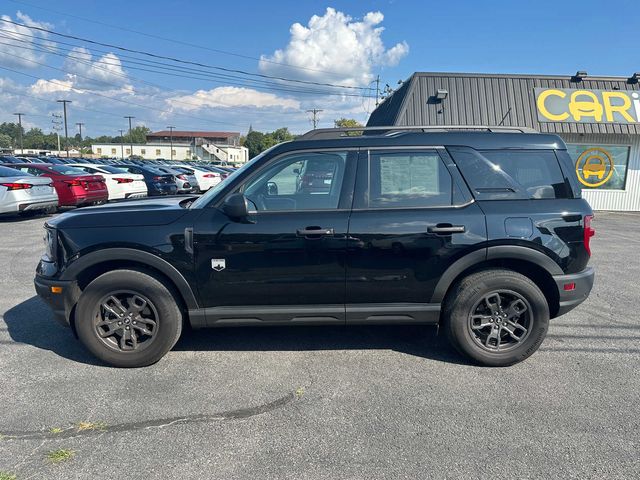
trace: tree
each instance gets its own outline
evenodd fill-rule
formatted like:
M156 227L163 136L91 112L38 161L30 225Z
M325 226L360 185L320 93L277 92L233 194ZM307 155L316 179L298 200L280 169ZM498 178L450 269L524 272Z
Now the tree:
M10 148L13 146L13 142L12 137L4 133L0 133L0 148Z
M131 135L128 133L124 135L124 143L135 143L142 144L146 143L146 138L147 134L151 133L151 130L145 126L137 126L131 129Z
M344 117L333 121L336 128L349 128L360 127L364 126L361 123L354 119L348 119Z
M249 153L249 158L253 158L263 151L266 147L264 146L265 142L265 135L261 132L256 131L252 129L247 135L244 140L244 146L248 149Z
M12 145L16 145L19 143L20 133L24 134L24 127L21 133L21 128L18 123L5 122L0 125L0 134L4 134L9 136L12 140Z

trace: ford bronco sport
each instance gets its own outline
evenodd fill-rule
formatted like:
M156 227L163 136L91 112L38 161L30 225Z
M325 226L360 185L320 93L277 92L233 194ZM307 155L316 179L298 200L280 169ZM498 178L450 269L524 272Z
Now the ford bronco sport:
M315 130L265 151L201 197L150 198L72 211L49 220L45 226L46 251L37 268L35 289L52 306L56 319L70 327L88 349L107 364L123 367L145 366L156 362L174 346L185 323L194 328L253 325L312 325L405 324L439 325L459 351L480 365L507 366L529 357L544 340L550 319L562 315L584 301L592 288L594 273L589 263L592 210L582 195L564 142L557 136L530 132L525 129L486 127L375 127L371 128Z

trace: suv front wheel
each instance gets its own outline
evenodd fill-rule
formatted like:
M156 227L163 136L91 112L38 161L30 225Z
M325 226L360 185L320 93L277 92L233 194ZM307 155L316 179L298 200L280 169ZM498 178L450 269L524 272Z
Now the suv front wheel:
M84 290L78 302L75 318L75 324L78 335L83 344L98 358L111 365L119 367L140 367L153 364L165 355L177 342L182 330L182 314L172 293L160 280L146 273L135 270L114 270L97 277Z
M471 274L460 281L447 298L444 315L445 329L452 343L459 351L482 365L491 366L508 366L522 361L536 351L546 336L549 322L549 308L546 298L534 282L519 273L510 270L490 269Z

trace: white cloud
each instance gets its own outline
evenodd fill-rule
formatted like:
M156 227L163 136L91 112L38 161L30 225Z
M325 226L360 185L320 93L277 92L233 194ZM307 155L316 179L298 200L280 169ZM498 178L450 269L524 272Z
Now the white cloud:
M82 47L75 47L67 56L64 63L64 69L74 73L67 76L73 79L74 86L78 88L83 88L101 90L107 90L120 89L128 85L129 81L127 75L123 69L122 64L118 56L112 53L108 53L94 60L93 56L90 51Z
M30 29L24 26L7 23L14 20L8 15L2 15L1 18L6 22L0 22L3 30L0 34L0 64L7 66L21 67L26 68L38 68L37 62L41 63L45 60L46 54L32 48L36 42L48 49L55 48L55 43L47 40L49 35L45 32ZM45 22L38 22L33 20L27 15L17 11L16 17L16 21L25 25L48 29L51 29L52 25Z
M32 93L37 94L44 94L58 92L70 92L73 88L73 82L69 80L56 80L48 81L44 79L38 79L30 88Z
M381 12L368 12L361 21L356 21L348 15L329 7L323 16L313 15L306 26L295 22L290 29L291 36L288 45L283 49L276 50L271 56L262 56L259 67L262 72L290 78L294 76L298 78L357 86L368 85L373 79L373 67L394 66L409 52L409 46L405 41L387 49L381 38L384 28L379 26L385 17ZM300 67L294 69L289 66Z
M249 88L229 86L215 88L211 90L199 90L190 95L178 96L170 98L166 101L174 108L189 111L194 111L209 107L227 108L236 107L277 108L284 109L294 109L296 110L300 108L300 102L296 99L280 97L272 93L262 92Z

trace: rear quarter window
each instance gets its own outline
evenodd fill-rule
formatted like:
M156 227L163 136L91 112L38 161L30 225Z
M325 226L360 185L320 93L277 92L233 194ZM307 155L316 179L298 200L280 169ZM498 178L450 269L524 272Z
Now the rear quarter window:
M456 147L449 150L475 197L480 200L523 199L544 199L573 198L573 193L569 181L564 175L554 151L548 150L492 150L476 151L470 148Z

